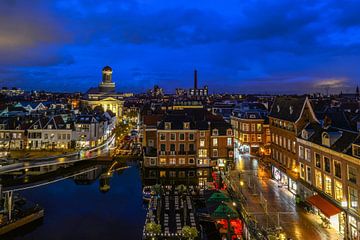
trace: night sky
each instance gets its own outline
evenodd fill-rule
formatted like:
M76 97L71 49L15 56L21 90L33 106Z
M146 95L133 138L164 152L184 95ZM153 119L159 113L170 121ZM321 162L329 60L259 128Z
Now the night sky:
M26 89L42 89L54 91L85 91L92 86L97 86L101 78L101 68L109 64L113 69L113 78L120 92L142 92L156 84L171 92L177 87L187 88L192 86L193 70L197 67L199 74L199 85L209 85L210 92L284 93L323 92L328 88L333 92L354 92L360 76L360 1L312 1L281 0L265 1L235 0L186 0L182 1L122 0L107 1L83 0L0 0L0 86L19 87Z

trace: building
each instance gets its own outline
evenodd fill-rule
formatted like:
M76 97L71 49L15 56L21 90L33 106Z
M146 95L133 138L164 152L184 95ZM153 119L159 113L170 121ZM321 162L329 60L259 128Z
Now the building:
M298 194L302 200L311 204L319 215L329 220L331 226L344 236L344 239L358 239L360 235L359 193L360 189L360 136L358 132L336 128L331 126L331 122L327 119L322 125L317 123L308 124L297 138L298 146L299 173Z
M264 105L260 103L242 103L238 108L234 110L231 119L231 124L234 130L234 134L235 146L241 153L249 153L253 155L270 155L270 147L271 139L270 132L269 123L267 115L268 113Z
M207 97L208 95L208 86L205 85L203 88L198 88L198 81L197 70L194 70L194 87L189 89L188 92L188 97L196 99L203 99Z
M101 106L105 112L109 110L113 112L119 120L121 119L124 100L123 99L126 95L120 93L116 93L115 88L115 84L112 79L112 75L113 71L111 67L105 66L102 70L102 81L97 88L90 88L87 93L85 98L81 100L84 105L89 106L93 109L98 106Z
M186 109L182 110L167 111L162 117L147 117L148 127L145 134L143 142L145 142L144 151L144 166L158 171L160 177L167 177L167 173L174 177L182 178L185 172L179 169L189 169L193 168L196 172L197 176L204 176L198 178L200 185L205 185L210 173L209 168L216 166L223 166L229 160L233 160L234 153L233 148L233 132L230 124L225 122L221 117L212 115L211 113L203 109ZM155 124L156 119L162 119L159 121ZM169 168L172 171L168 172Z
M296 138L307 124L318 121L313 111L311 104L307 97L292 97L276 97L269 114L269 119L271 138L271 155L270 159L272 177L282 185L288 188L291 193L296 194L297 188L297 183L299 167L297 157L298 155Z
M25 148L26 140L25 130L26 128L25 124L22 122L20 118L16 117L1 117L0 120L0 149L8 151L9 150L20 150Z
M67 122L62 116L58 115L54 116L48 117L43 117L39 119L33 121L27 130L27 141L28 139L27 149L34 150L46 149L50 150L61 149L70 149L75 147L72 141L73 124L71 121Z

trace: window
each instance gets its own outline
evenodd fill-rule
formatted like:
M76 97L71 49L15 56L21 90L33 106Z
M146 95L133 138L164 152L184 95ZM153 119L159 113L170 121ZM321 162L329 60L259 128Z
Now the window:
M360 146L358 145L353 144L353 156L358 157L360 157ZM358 129L360 129L359 127ZM359 125L359 122L358 123Z
M200 137L205 137L205 131L200 131Z
M160 147L161 151L164 152L166 151L166 145L165 144L161 144Z
M234 152L233 151L229 151L228 154L229 158L235 157L234 156Z
M322 180L322 173L320 171L316 170L315 171L315 183L316 187L322 190L322 183L323 185Z
M291 151L291 142L289 138L287 141L287 147L288 151Z
M245 124L244 122L243 127L244 131L247 131L248 133L249 129L249 124Z
M304 154L306 155L304 155L305 159L306 160L310 162L311 160L311 152L309 148L305 148Z
M292 150L295 154L296 150L296 143L294 140L292 146Z
M194 158L189 158L188 162L189 160L189 164L194 164L195 163Z
M170 158L169 160L169 164L175 165L176 163L176 158Z
M179 164L181 165L185 164L185 158L179 158Z
M179 136L179 140L181 141L185 140L185 134L184 133L180 133Z
M48 125L48 129L52 129L52 125Z
M172 178L176 177L176 172L174 171L170 171L169 174L170 177Z
M358 193L357 189L350 187L349 188L349 202L350 207L356 210L358 207Z
M200 147L205 147L205 139L200 139Z
M275 138L275 142L278 146L279 142L278 140L279 138L277 134L276 133Z
M213 138L212 141L213 146L218 146L218 139L217 138Z
M257 125L257 131L260 132L262 131L262 126L259 122Z
M149 139L148 142L148 146L150 147L154 147L154 140L153 139Z
M176 134L175 133L171 133L170 136L170 141L175 141L176 139Z
M190 127L190 123L188 122L184 122L183 125L184 130L185 129L189 129Z
M279 136L279 145L282 146L282 138L283 137Z
M232 138L227 138L227 146L232 146Z
M171 123L169 122L165 122L165 130L170 130L171 128Z
M172 152L176 151L175 148L175 144L170 144L170 151Z
M166 177L166 171L160 171L160 177Z
M324 132L322 135L322 145L329 147L330 147L330 138L328 133Z
M165 141L166 140L166 136L165 133L160 133L160 141Z
M227 135L230 136L232 135L232 130L230 129L227 130Z
M256 134L251 134L251 142L256 142Z
M261 134L257 134L257 142L262 142L262 135Z
M195 151L194 146L194 144L189 144L189 150L190 152L194 152Z
M324 181L325 193L330 194L328 195L332 195L332 181L330 177L325 175Z
M251 124L251 131L254 132L255 132L255 127L256 125L255 124Z
M48 134L46 132L44 135L44 139L48 139Z
M324 156L324 170L329 173L331 172L331 168L330 159Z
M317 168L321 168L321 159L320 154L316 153L315 154L315 165Z
M150 164L151 166L155 166L156 164L156 159L155 158L151 158L150 160Z
M207 157L207 149L199 149L198 155L200 156L198 157Z
M303 163L300 163L300 177L303 179L305 179L305 167Z
M249 142L249 139L248 134L243 134L243 142Z
M341 179L341 162L335 161L334 162L334 174L336 177Z
M304 147L303 146L299 146L299 151L298 155L299 153L299 158L302 159L304 159Z
M166 164L166 158L160 158L160 164L162 165Z
M184 153L185 151L185 145L183 144L179 144L179 149L180 153Z
M310 183L311 183L311 169L308 165L306 168L306 181Z
M218 150L217 149L213 149L212 156L214 157L218 157Z
M194 134L193 133L189 133L189 140L194 140Z
M178 175L180 179L181 178L184 178L185 176L185 171L179 171Z
M213 129L212 134L212 135L217 136L218 134L218 130L217 129Z
M340 202L342 202L343 198L343 192L342 183L340 181L336 181L335 179L334 183L334 187L335 199L336 200Z
M356 184L357 182L357 177L356 179L357 173L357 169L355 167L349 166L348 167L348 180L353 183Z

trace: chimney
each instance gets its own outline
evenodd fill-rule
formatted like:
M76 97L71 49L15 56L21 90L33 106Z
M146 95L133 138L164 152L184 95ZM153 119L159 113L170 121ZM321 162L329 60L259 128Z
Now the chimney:
M197 89L197 71L195 68L194 73L194 89Z

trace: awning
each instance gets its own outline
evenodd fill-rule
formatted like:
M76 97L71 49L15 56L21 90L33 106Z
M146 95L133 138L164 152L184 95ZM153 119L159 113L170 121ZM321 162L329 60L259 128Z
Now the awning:
M332 216L337 214L341 212L341 209L336 206L321 196L319 195L313 195L307 199L307 202L319 209L323 214L329 218Z

